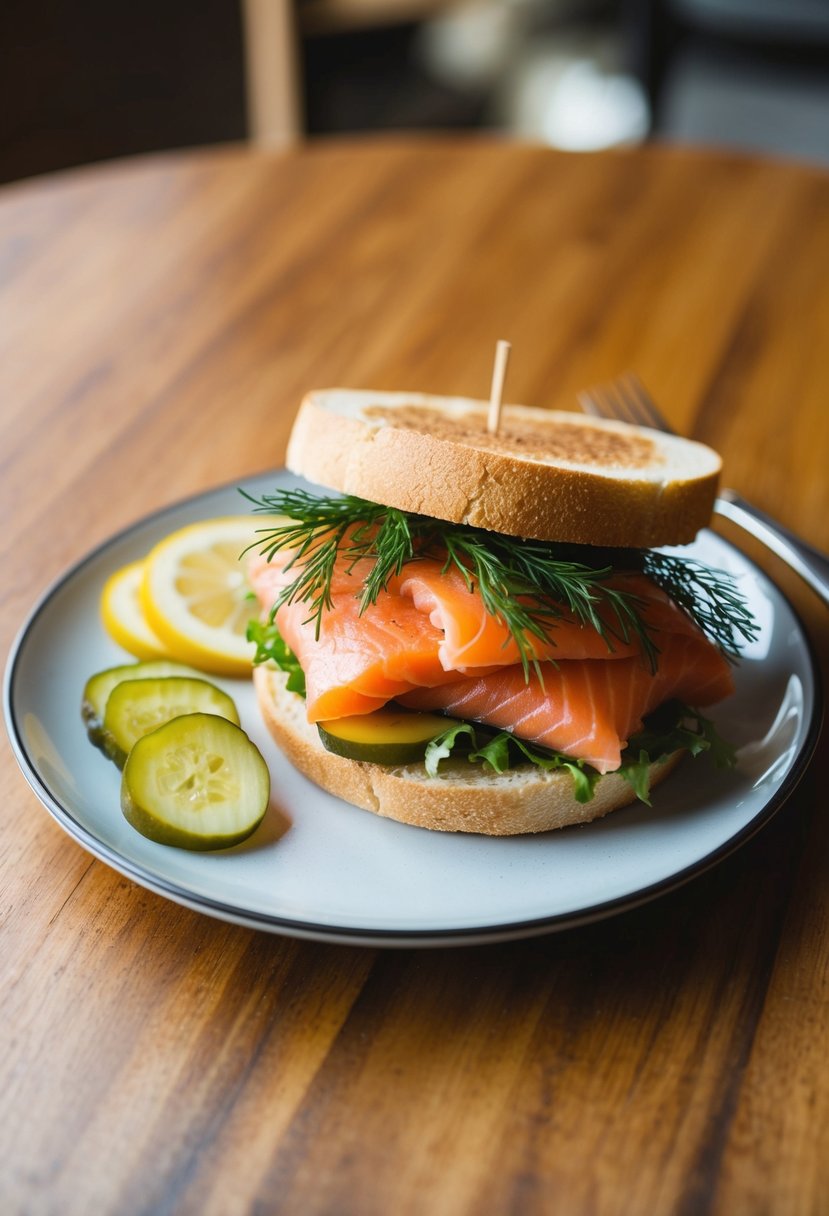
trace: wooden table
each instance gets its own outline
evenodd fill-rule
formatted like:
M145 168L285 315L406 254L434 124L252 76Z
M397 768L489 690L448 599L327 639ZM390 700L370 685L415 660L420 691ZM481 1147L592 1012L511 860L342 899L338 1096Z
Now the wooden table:
M799 1214L829 1211L829 819L825 813L829 763L824 743L794 797L761 834L717 868L657 902L596 925L521 943L461 949L384 951L292 941L213 921L149 893L87 856L43 811L2 747L2 990L0 1211L30 1214L288 1213L357 1216L464 1213ZM280 464L293 412L304 390L328 384L486 395L496 337L513 341L508 397L542 405L573 405L577 389L635 367L679 428L722 449L729 482L817 545L829 550L829 178L815 171L751 160L658 149L585 157L489 142L415 141L325 144L278 156L237 150L159 157L28 182L0 193L3 580L0 609L5 650L41 588L94 544L149 511L201 489ZM766 564L803 613L826 668L827 614L810 595L770 559Z

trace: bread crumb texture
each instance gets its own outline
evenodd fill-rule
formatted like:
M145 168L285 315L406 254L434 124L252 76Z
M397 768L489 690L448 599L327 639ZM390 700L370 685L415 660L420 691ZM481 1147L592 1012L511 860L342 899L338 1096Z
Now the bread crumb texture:
M446 415L439 410L415 405L404 405L396 408L369 406L362 412L369 421L377 421L442 440L465 444L488 451L499 452L538 462L563 462L603 467L638 469L665 463L664 457L651 438L638 432L600 429L575 417L571 421L558 415L545 417L543 411L538 411L539 417L531 422L511 420L509 408L504 410L498 432L491 435L486 428L486 420L481 411L470 411L458 416Z

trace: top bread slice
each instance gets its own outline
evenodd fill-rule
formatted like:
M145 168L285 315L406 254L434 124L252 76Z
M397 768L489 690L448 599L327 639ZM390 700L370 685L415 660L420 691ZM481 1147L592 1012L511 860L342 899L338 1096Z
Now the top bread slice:
M496 435L487 431L488 402L418 394L329 389L310 392L300 407L288 447L287 466L312 482L398 509L532 539L614 547L643 547L689 543L710 518L721 468L720 457L704 444L627 424L519 405L505 405Z

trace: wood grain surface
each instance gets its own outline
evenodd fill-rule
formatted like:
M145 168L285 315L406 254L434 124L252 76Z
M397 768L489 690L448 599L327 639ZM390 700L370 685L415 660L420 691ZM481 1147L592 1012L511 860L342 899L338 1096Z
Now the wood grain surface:
M48 818L2 745L0 865L0 1209L5 1214L400 1216L459 1214L817 1214L829 1210L829 833L825 742L794 797L762 833L725 862L668 897L600 924L524 943L450 950L382 951L291 941L210 920L145 891L89 857ZM730 483L815 544L829 550L829 178L796 167L663 148L581 157L501 143L418 140L320 145L276 156L239 150L161 157L33 181L0 191L0 452L3 552L0 616L4 654L38 593L69 563L127 523L182 496L280 464L294 410L304 390L332 384L487 396L495 339L513 342L507 398L575 409L575 391L633 367L648 384L677 428L722 450ZM802 612L827 671L827 613L777 564L760 558Z

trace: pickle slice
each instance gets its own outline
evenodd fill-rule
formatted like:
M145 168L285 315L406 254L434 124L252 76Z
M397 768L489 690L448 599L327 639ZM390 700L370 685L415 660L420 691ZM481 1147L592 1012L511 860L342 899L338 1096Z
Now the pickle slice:
M368 714L351 716L316 724L321 740L326 749L345 758L391 766L413 763L423 759L428 742L447 730L447 719L437 715L385 708Z
M213 684L203 679L178 676L120 681L113 689L107 700L103 723L103 746L106 754L122 769L129 752L139 738L176 717L197 712L216 714L238 725L239 717L233 700Z
M155 842L191 850L211 850L225 848L243 841L255 830L267 810L270 792L270 776L262 755L239 726L212 714L197 713L177 717L139 739L130 751L122 773L121 805L124 816L137 831Z
M111 692L122 680L163 677L176 675L197 677L199 673L184 665L166 660L156 660L120 665L103 670L90 677L83 690L81 713L90 741L96 746L105 751L103 723L107 702Z

